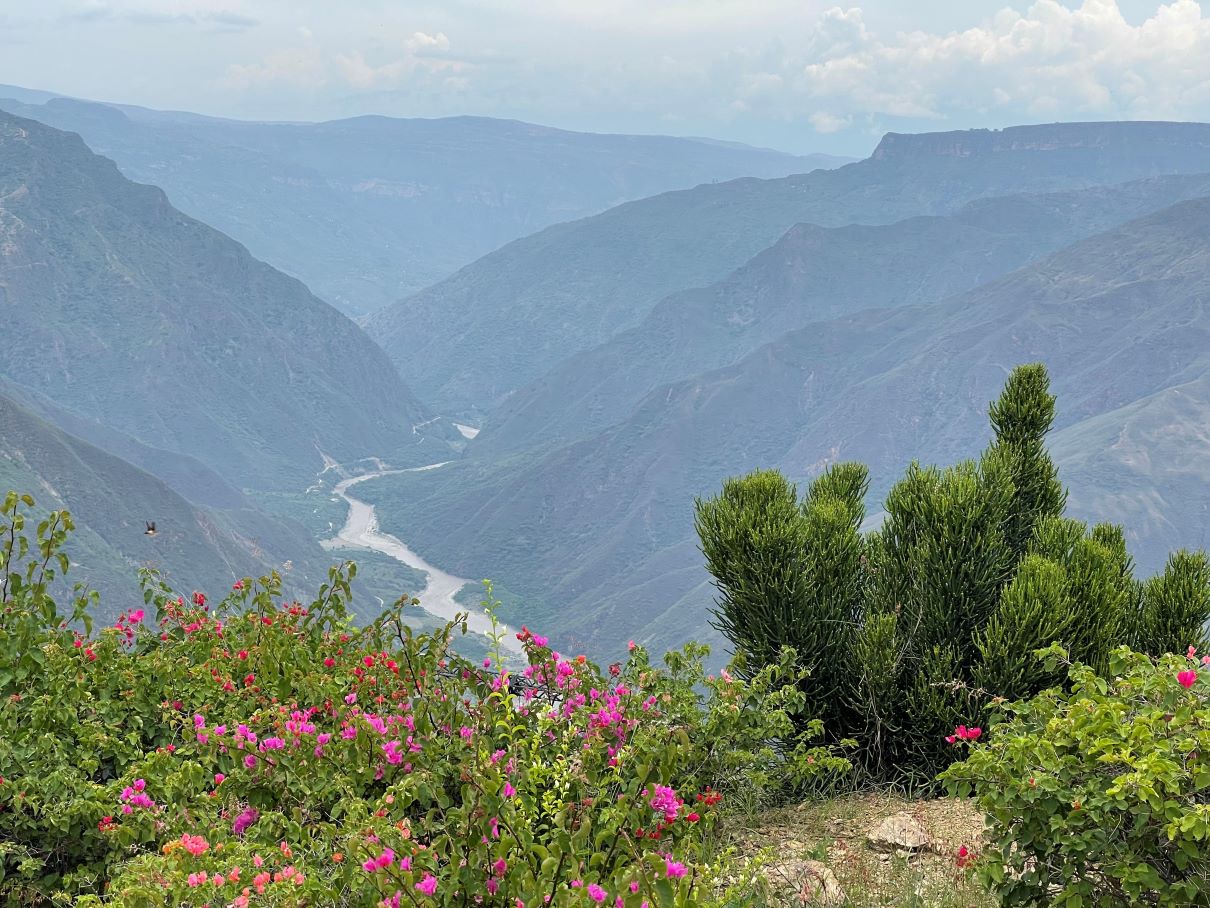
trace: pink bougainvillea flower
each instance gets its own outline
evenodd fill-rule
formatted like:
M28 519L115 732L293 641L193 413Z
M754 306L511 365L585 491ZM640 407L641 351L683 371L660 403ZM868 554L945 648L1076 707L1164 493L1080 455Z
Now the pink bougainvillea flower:
M1177 674L1177 679L1180 684L1187 689L1192 687L1196 681L1198 676L1197 672L1192 670L1186 670Z
M425 877L419 882L414 885L414 888L426 895L432 896L435 892L437 887L437 879L430 873L426 873Z

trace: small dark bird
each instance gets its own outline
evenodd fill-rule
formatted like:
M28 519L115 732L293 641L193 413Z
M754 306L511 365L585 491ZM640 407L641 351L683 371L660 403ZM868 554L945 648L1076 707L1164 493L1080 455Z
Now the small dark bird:
M152 522L146 522L145 535L152 536L157 535L156 524L153 520Z

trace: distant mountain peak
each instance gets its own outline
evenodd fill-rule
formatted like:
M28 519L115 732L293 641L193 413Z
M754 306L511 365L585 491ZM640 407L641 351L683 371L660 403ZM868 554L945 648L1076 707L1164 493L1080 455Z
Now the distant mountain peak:
M925 156L971 157L1008 152L1034 151L1043 152L1071 149L1103 148L1125 151L1133 144L1144 141L1150 144L1185 145L1192 147L1210 147L1210 124L1155 121L1059 123L1007 127L1003 129L977 129L915 134L886 133L871 157L878 160L910 159Z

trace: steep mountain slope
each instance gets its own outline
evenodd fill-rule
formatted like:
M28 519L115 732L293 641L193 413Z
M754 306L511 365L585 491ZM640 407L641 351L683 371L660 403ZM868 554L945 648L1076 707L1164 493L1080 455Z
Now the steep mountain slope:
M485 458L552 439L569 440L620 421L655 387L736 361L762 345L804 325L861 310L928 302L968 290L1074 241L1186 199L1210 195L1210 175L1179 175L1052 194L996 197L972 202L952 215L912 218L889 226L829 228L799 225L720 283L672 295L662 300L640 324L597 347L568 359L503 402L474 443L477 455Z
M887 135L871 159L832 170L774 180L741 180L670 193L621 206L591 218L554 227L504 247L440 283L375 314L366 325L399 366L403 377L427 403L449 416L488 409L559 362L638 324L661 299L675 292L714 283L775 242L798 222L833 228L853 223L888 224L911 216L948 213L977 198L1016 192L1050 192L1167 174L1210 172L1210 125L1157 123L1067 124L914 136Z
M162 187L175 206L243 242L256 256L305 281L319 295L350 314L364 314L433 283L502 244L560 221L596 213L619 203L672 189L742 176L777 177L840 164L845 160L822 155L801 157L765 150L692 139L575 133L511 121L466 117L432 120L367 117L323 123L251 123L54 98L43 105L0 101L0 108L81 134L94 150L115 160L127 177ZM0 100L15 93L0 86Z
M303 487L322 463L320 450L339 460L375 455L420 462L435 443L412 429L429 415L399 380L385 355L349 320L312 295L301 283L252 258L240 244L173 209L160 189L129 182L111 162L92 153L77 136L0 112L0 318L6 338L0 349L0 374L82 416L96 419L152 447L197 458L237 487Z
M1210 199L1182 203L1093 237L971 292L934 304L864 312L804 327L758 349L733 365L658 388L646 396L623 421L585 440L544 451L520 453L488 465L469 460L421 481L398 477L367 485L363 494L380 504L384 529L406 526L427 557L450 570L493 576L531 606L522 616L609 650L629 634L665 646L704 625L709 599L692 535L692 498L715 493L722 478L761 466L778 466L801 481L841 458L870 463L876 483L870 510L912 457L945 464L978 453L988 437L986 409L1012 365L1039 359L1049 364L1061 405L1056 450L1072 463L1074 512L1091 519L1120 517L1141 506L1132 493L1144 491L1155 516L1139 528L1134 551L1145 570L1155 569L1171 544L1197 545L1204 536L1208 493L1196 484L1206 452L1203 432L1175 420L1206 411L1210 358ZM1124 445L1105 449L1116 413L1153 445L1145 462Z
M246 506L219 511L195 507L156 477L49 424L0 390L0 493L11 488L34 494L41 512L61 508L71 510L78 529L71 551L73 566L66 579L100 590L108 613L143 605L136 570L141 567L157 567L174 587L186 592L196 588L222 594L234 579L291 564L287 580L303 588L315 584L329 558L300 525L270 519ZM146 520L156 520L158 533L153 538L143 533Z

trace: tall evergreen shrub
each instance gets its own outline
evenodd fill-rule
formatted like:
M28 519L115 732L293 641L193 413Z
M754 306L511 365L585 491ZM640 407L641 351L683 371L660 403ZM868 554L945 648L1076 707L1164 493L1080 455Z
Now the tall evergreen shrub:
M866 766L878 776L933 775L953 757L944 739L958 723L978 723L994 700L1028 697L1063 680L1034 657L1034 651L1058 642L1077 660L1104 672L1113 648L1124 643L1153 654L1207 644L1204 627L1210 618L1210 563L1203 554L1175 553L1164 572L1144 583L1136 580L1120 526L1084 524L1063 516L1067 496L1044 443L1056 417L1046 367L1036 364L1016 368L988 412L995 438L980 458L943 469L913 464L887 495L882 527L862 535L869 472L861 464L834 464L813 482L800 502L794 485L774 470L727 480L719 497L697 502L696 530L719 593L714 621L753 673L776 660L783 646L792 646L809 674L803 686L809 717L823 719L831 735L859 740Z

